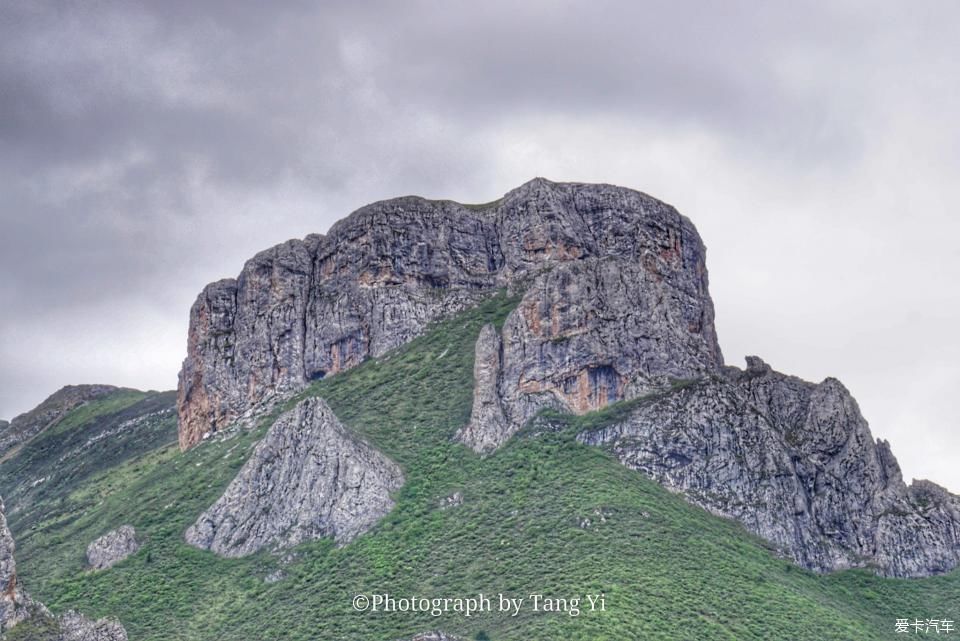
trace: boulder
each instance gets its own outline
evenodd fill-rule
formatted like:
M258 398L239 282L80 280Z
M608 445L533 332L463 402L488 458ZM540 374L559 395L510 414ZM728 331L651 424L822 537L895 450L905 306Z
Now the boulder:
M129 525L123 525L92 541L86 549L86 556L88 564L93 570L101 570L109 568L138 551L140 546L136 539L135 529Z

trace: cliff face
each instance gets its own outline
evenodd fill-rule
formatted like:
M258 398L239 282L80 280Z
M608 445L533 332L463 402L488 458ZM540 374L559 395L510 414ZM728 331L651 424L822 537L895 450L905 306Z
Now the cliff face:
M721 371L722 361L712 325L712 308L702 272L703 247L688 240L685 250L677 243L657 252L642 253L642 248L654 246L662 237L637 238L641 254L615 255L560 264L534 278L518 306L505 321L502 337L482 333L477 344L477 362L483 364L484 376L476 375L475 403L471 421L458 435L461 441L480 452L497 448L542 408L549 407L578 414L600 409L609 404L670 387L674 381L701 377Z
M906 486L887 442L874 440L850 393L834 378L816 385L773 371L757 357L750 357L746 372L731 369L725 377L703 380L675 391L643 398L622 422L578 437L584 443L608 446L626 466L637 469L714 513L735 518L752 531L771 542L803 566L820 571L868 566L890 576L918 576L950 570L960 561L960 499L927 481Z
M649 383L632 381L634 373L645 379L719 369L722 363L713 325L713 308L708 294L703 245L692 224L667 205L636 191L605 185L555 184L538 178L510 192L498 202L479 207L407 197L371 204L333 226L327 235L290 241L260 254L246 264L238 279L215 282L203 291L191 310L188 353L180 374L178 402L181 447L186 448L264 402L303 387L309 380L333 374L409 341L433 321L466 308L500 287L538 290L525 299L524 317L515 319L516 334L511 336L521 350L541 350L546 358L577 354L577 362L554 375L527 369L523 356L503 363L510 371L523 372L521 393L553 395L573 410L587 410L634 393ZM608 331L599 327L615 305L636 303L646 301L638 318L625 318ZM618 342L596 358L586 351L609 337ZM586 317L569 296L594 297ZM578 338L576 322L590 321L597 330ZM512 422L530 412L519 404ZM637 339L641 346L616 355L617 347L631 347ZM637 353L652 347L652 362ZM665 360L681 352L682 358L668 365ZM646 331L652 320L659 324L651 334Z

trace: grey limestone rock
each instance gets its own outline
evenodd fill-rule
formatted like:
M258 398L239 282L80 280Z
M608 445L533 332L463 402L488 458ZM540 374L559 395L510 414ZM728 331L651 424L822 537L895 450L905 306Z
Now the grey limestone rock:
M464 500L463 492L459 491L456 491L442 498L439 503L440 509L444 510L458 507L463 504Z
M124 628L118 621L111 619L92 620L74 611L68 611L59 618L61 630L60 641L127 641L128 637Z
M125 559L139 550L140 545L136 539L135 529L129 525L124 525L107 533L91 542L86 549L86 556L88 564L92 569L99 570L106 569Z
M268 584L276 583L286 578L286 574L282 569L278 569L271 572L264 577L264 582Z
M753 532L775 544L796 562L817 572L856 567L870 567L889 576L919 576L950 570L960 561L960 498L925 480L907 487L886 441L875 441L852 396L835 378L815 385L774 371L757 357L750 357L746 372L730 368L726 376L706 378L671 391L638 398L625 421L577 437L584 443L609 446L622 463L644 473L714 513L735 518Z
M723 366L712 323L713 311L700 271L677 258L674 267L659 254L649 261L620 258L590 258L560 265L534 279L518 306L505 321L500 363L485 365L485 378L477 378L474 407L500 408L506 419L472 421L461 438L480 452L499 446L545 406L578 414L603 408L610 403L669 388L677 381L719 373ZM481 384L489 386L489 372L497 371L499 404L481 389ZM690 259L693 266L702 258ZM694 255L702 257L702 247Z
M186 541L192 545L229 557L245 556L265 547L281 548L322 537L331 537L339 544L348 542L369 529L393 508L392 493L401 487L403 476L399 466L349 432L320 398L307 398L276 420L224 493L186 532Z
M695 357L698 361L719 360L702 244L692 224L669 206L645 194L611 185L561 184L536 178L485 207L408 197L373 203L334 225L326 235L290 241L261 253L246 264L239 278L212 283L199 296L191 311L187 357L180 372L178 404L181 447L187 448L273 397L288 395L313 379L337 373L404 343L421 333L429 323L456 313L503 287L522 292L534 279L560 265L590 260L594 266L539 282L544 294L588 290L590 278L608 278L601 286L619 287L608 279L615 267L598 259L613 258L633 266L644 287L652 285L647 312L668 314L683 324L677 333L694 335L688 354L702 347L707 351ZM605 381L630 374L601 368L598 375ZM546 303L537 313L563 315L562 309ZM559 335L530 336L526 340L560 340ZM658 333L648 339L667 351ZM549 318L545 327L525 328L534 333L552 328ZM553 390L558 381L536 381ZM635 298L639 290L625 282ZM613 310L599 301L597 309ZM560 321L572 320L574 310ZM686 372L689 361L677 368ZM587 371L576 376L598 376Z

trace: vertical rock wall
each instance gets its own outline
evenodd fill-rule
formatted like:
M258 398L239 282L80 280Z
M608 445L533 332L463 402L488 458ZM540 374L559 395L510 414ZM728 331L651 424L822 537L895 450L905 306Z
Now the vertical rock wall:
M220 281L205 288L191 310L187 357L180 373L178 404L181 448L186 448L272 398L303 388L310 380L334 374L405 343L422 332L429 323L461 311L504 286L522 290L533 282L548 299L592 294L592 280L603 294L619 295L624 300L590 301L597 313L629 313L615 304L643 302L645 313L664 315L663 322L680 322L684 356L675 373L686 374L692 358L698 370L719 367L721 360L713 326L713 308L708 295L703 246L691 223L666 204L638 192L608 185L556 184L538 178L514 190L497 202L480 208L410 197L374 203L335 224L325 236L315 235L278 245L248 261L239 278ZM564 373L565 380L546 381L529 371L522 380L527 390L542 386L555 391L575 407L599 406L632 391L628 379L636 370L668 375L642 365L590 364L584 359L582 371ZM559 343L579 319L553 302L526 300L524 320L516 319L517 340ZM624 269L639 282L616 284L616 271ZM667 336L650 337L668 354ZM621 324L625 331L641 331L625 317ZM606 390L594 394L583 391L595 384ZM561 267L583 263L582 270ZM552 323L562 323L555 335Z

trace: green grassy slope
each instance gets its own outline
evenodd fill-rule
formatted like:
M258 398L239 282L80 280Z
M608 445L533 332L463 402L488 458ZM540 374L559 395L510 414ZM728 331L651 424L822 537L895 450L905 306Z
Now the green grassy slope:
M782 560L736 523L709 515L613 460L606 452L575 443L576 419L557 432L521 434L490 458L482 459L450 439L470 416L473 344L483 322L501 322L515 301L502 296L434 328L430 333L385 357L315 384L304 393L323 396L343 421L403 466L408 481L398 494L396 509L373 530L342 549L325 540L302 545L287 557L265 553L229 561L184 545L182 531L220 494L266 426L180 454L173 443L133 452L124 463L107 465L48 488L41 510L29 520L12 518L22 579L31 592L57 612L72 607L96 616L119 615L133 640L391 640L431 629L496 640L701 639L893 639L895 618L960 618L960 573L920 580L886 580L858 570L819 577ZM350 601L356 593L384 593L430 597L544 593L558 598L604 592L607 611L569 614L523 611L515 618L495 613L472 616L354 612ZM92 538L123 523L132 523L147 541L139 553L108 571L93 573L83 570L83 549ZM463 504L444 508L444 498L460 491ZM263 580L278 569L285 577L276 583ZM580 419L594 425L604 418L600 414Z
M57 423L24 444L14 456L0 463L0 494L5 500L8 519L16 531L30 530L41 520L58 511L66 489L80 487L92 476L123 463L138 455L176 440L175 392L145 392L123 389L110 395L87 403L75 409Z

